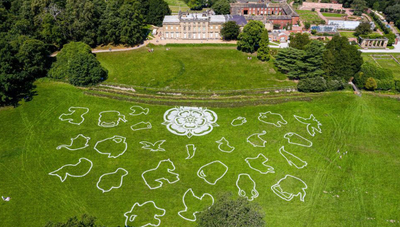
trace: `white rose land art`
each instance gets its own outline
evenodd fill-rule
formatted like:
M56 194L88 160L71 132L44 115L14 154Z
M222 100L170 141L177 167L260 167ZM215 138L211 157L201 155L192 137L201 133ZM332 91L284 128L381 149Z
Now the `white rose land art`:
M171 133L182 136L187 136L189 139L193 136L202 136L207 134L211 132L213 128L219 126L216 122L217 122L217 114L213 111L206 108L198 107L184 107L180 106L182 107L177 107L167 110L164 115L164 121L163 123Z

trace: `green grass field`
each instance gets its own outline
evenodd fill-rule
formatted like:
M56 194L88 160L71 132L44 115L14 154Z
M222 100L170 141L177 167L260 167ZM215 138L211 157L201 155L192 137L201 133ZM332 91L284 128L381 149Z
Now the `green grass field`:
M258 60L254 54L251 60L247 60L248 54L236 50L235 46L204 46L195 48L190 45L185 46L171 46L168 52L165 47L159 46L153 47L155 52L149 53L145 47L134 51L109 53L98 53L97 57L103 66L109 70L109 76L108 83L114 83L139 86L174 89L197 90L203 91L206 90L222 90L249 89L271 87L281 87L295 85L293 82L286 80L286 76L275 70L272 62L268 62L264 63Z
M239 173L248 173L255 182L259 196L253 200L262 206L268 226L393 226L400 223L400 184L399 180L400 162L399 143L400 131L400 104L398 100L373 96L366 93L361 98L349 92L324 93L307 102L291 102L274 105L234 108L211 108L218 116L217 125L208 135L188 137L171 134L163 124L163 114L175 106L151 105L139 105L150 109L149 115L130 116L130 107L138 104L130 102L87 96L84 91L67 84L54 82L36 82L38 95L32 100L16 108L0 108L0 194L13 198L8 202L0 201L0 226L44 226L47 221L64 221L69 217L86 213L97 217L99 224L109 226L123 226L125 222L124 213L129 211L136 202L154 201L157 206L166 210L165 216L161 217L161 226L196 226L196 224L183 219L176 214L184 208L181 196L191 187L197 196L208 192L218 199L218 193L231 192L238 197L238 189L235 184ZM181 180L173 184L164 183L162 188L151 190L147 187L140 174L156 166L159 160L171 159ZM273 193L270 187L288 174L303 179L307 186L304 203L296 196L290 201L285 201ZM96 142L116 135L126 137L128 148L125 153L117 158L110 158L95 151L94 146ZM64 165L76 163L81 156L90 159L94 166L87 175L81 178L68 176L63 183L58 177L48 174ZM210 185L196 175L200 167L218 159L230 168L225 176L214 185ZM122 187L104 193L95 186L102 174L113 172L118 168L123 168L129 172L124 178ZM125 115L127 121L113 128L98 127L99 112L114 109ZM70 106L90 108L82 125L74 125L58 119L62 113L67 113ZM244 158L255 157L262 152L269 160L266 164L273 167L275 172L264 175L249 168ZM293 115L308 117L312 113L321 123L322 134L318 133L313 137L308 134L305 125L296 121ZM257 118L260 112L281 113L288 124L278 127L260 122ZM91 138L87 148L71 151L64 148L56 149L59 145L71 143L69 139L81 134ZM307 166L300 170L290 165L278 152L282 146L289 152L307 162ZM311 141L313 147L306 147L290 144L282 137L288 132L295 132ZM249 136L266 130L266 135L261 138L267 141L265 147L254 147L246 141ZM141 148L141 141L155 142L159 140L166 140L162 147L165 151L152 152ZM235 149L232 153L221 152L216 141L224 136ZM142 121L152 123L152 129L132 132L130 126ZM231 126L231 121L239 116L246 117L248 123L237 127ZM197 148L193 159L187 159L186 144L194 144ZM121 149L109 146L108 152L117 152ZM251 185L245 186L245 190L250 196ZM296 190L293 185L287 185L287 191ZM83 169L76 169L71 173L77 175ZM149 209L138 213L154 214ZM212 170L206 174L213 176Z
M355 37L354 32L339 32L342 37L351 38L356 38L356 35Z
M186 3L182 0L166 0L166 1L168 4L172 12L172 13L176 13L180 11L178 10L185 11L189 10L189 8Z
M370 62L381 67L386 69L390 69L392 71L395 78L396 79L400 79L400 66L395 60L391 59L376 59L376 61L373 60L372 55L388 55L386 54L363 54L364 61L366 62ZM392 56L395 57L399 62L400 60L400 56L399 56L395 54Z
M345 14L330 13L321 13L323 16L328 17L338 17L339 18L344 16Z
M296 11L299 15L300 16L300 20L304 22L316 23L320 23L322 19L318 16L318 13L314 11L304 10L296 10Z

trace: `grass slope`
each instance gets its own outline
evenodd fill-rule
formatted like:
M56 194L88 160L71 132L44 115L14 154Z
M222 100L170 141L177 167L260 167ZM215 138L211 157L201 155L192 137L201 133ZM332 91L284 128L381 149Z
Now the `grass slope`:
M275 70L272 62L263 63L253 56L252 60L247 60L248 54L238 51L232 46L200 46L196 48L190 45L172 46L168 52L165 47L154 47L154 52L150 53L145 47L134 51L109 53L98 53L97 57L103 66L109 70L109 78L106 82L149 87L194 90L224 90L247 89L255 88L293 86L294 82L286 80L286 76Z
M309 102L293 102L269 106L212 109L218 114L218 125L210 134L200 137L187 138L171 134L162 123L164 112L173 107L159 106L147 106L151 113L134 117L129 115L129 109L134 103L85 96L81 90L63 83L39 82L38 87L38 96L16 108L0 108L0 194L13 197L10 202L0 202L0 226L42 226L49 220L65 220L69 217L86 213L98 217L99 223L108 226L123 226L125 219L123 214L131 209L134 203L152 200L167 212L161 219L161 226L196 226L178 216L177 212L183 209L182 194L191 187L197 195L207 192L217 197L218 193L229 191L237 195L238 190L235 183L239 173L248 173L255 180L260 196L254 200L264 208L266 222L271 226L381 226L389 224L388 220L400 221L400 193L400 184L398 176L400 169L400 157L399 150L400 124L399 120L400 105L397 100L377 97L366 94L361 98L350 93L341 92L324 95ZM182 180L174 184L165 184L161 189L149 190L141 178L141 172L156 166L159 161L168 158L173 161ZM270 187L288 173L304 180L308 186L305 202L301 202L297 196L290 202L282 200L271 191ZM68 163L75 163L81 156L93 160L94 166L90 173L82 178L68 177L64 183L48 173ZM126 136L129 146L125 154L115 159L99 154L93 149L94 143L114 135ZM229 172L214 186L209 185L195 175L200 166L215 160L220 160L229 166ZM121 166L129 172L121 188L104 194L96 188L96 182L102 174L114 171ZM97 125L98 113L106 110L117 110L126 115L128 122L113 128L102 128ZM79 126L59 121L58 116L72 106L81 106L91 108L84 123ZM249 168L243 159L255 156L262 152L269 160L267 164L274 167L276 173L263 175ZM312 114L322 123L322 134L308 135L305 125L295 121L293 114L306 117ZM257 121L258 113L267 111L281 113L289 123L279 128ZM82 150L70 151L65 149L57 150L57 146L69 143L70 139L80 133L91 138L89 147ZM282 147L308 162L308 166L299 170L289 165L277 150ZM283 135L288 132L295 132L312 141L314 146L307 148L288 144ZM268 133L265 138L268 142L265 148L253 148L245 139L250 135L264 130ZM154 142L165 138L165 152L151 152L141 148L140 141ZM225 137L236 149L230 154L220 152L215 141ZM132 131L129 126L140 121L150 121L154 127L150 130ZM185 144L196 144L197 150L193 159L186 160ZM248 122L240 127L231 127L230 122L238 116L246 117Z

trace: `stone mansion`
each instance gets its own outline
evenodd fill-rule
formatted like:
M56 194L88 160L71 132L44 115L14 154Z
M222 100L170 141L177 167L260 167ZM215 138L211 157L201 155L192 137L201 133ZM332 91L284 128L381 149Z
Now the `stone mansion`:
M163 26L159 31L162 38L167 39L203 39L201 40L210 39L221 39L220 35L220 31L222 26L225 22L232 21L236 21L239 25L244 26L247 22L243 16L217 15L213 15L212 11L206 11L201 13L197 13L181 12L177 15L165 16L163 22Z

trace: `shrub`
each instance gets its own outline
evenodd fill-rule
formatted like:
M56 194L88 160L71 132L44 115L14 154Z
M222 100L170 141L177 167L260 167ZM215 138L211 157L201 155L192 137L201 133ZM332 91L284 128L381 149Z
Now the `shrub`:
M399 93L400 91L400 80L395 80L395 88Z
M340 90L344 89L344 83L340 80L336 80L332 79L327 82L327 90L329 91L333 91Z
M369 77L366 81L365 86L364 86L366 90L368 90L373 91L377 89L377 83L375 79L371 77Z
M315 8L312 8L311 11L314 12L315 10Z
M394 80L384 79L382 80L376 80L377 84L377 90L390 90L394 88L395 87L395 83Z
M311 25L311 23L309 22L305 22L304 25L305 25L305 29L308 29L306 30L310 29Z
M363 72L364 73L366 77L371 77L375 79L384 80L388 79L389 80L393 80L394 78L392 70L381 68L371 63L367 62L361 66L361 72Z
M312 31L311 29L311 34L314 35L317 33L317 30L313 29Z
M325 12L325 10L326 9L322 8L321 7L320 12Z
M308 78L300 80L297 86L297 89L301 92L322 92L326 90L327 90L327 86L326 81L323 77L316 77L312 78Z
M363 89L365 86L367 79L367 78L364 74L363 72L360 72L356 74L353 80L354 83L358 88Z

